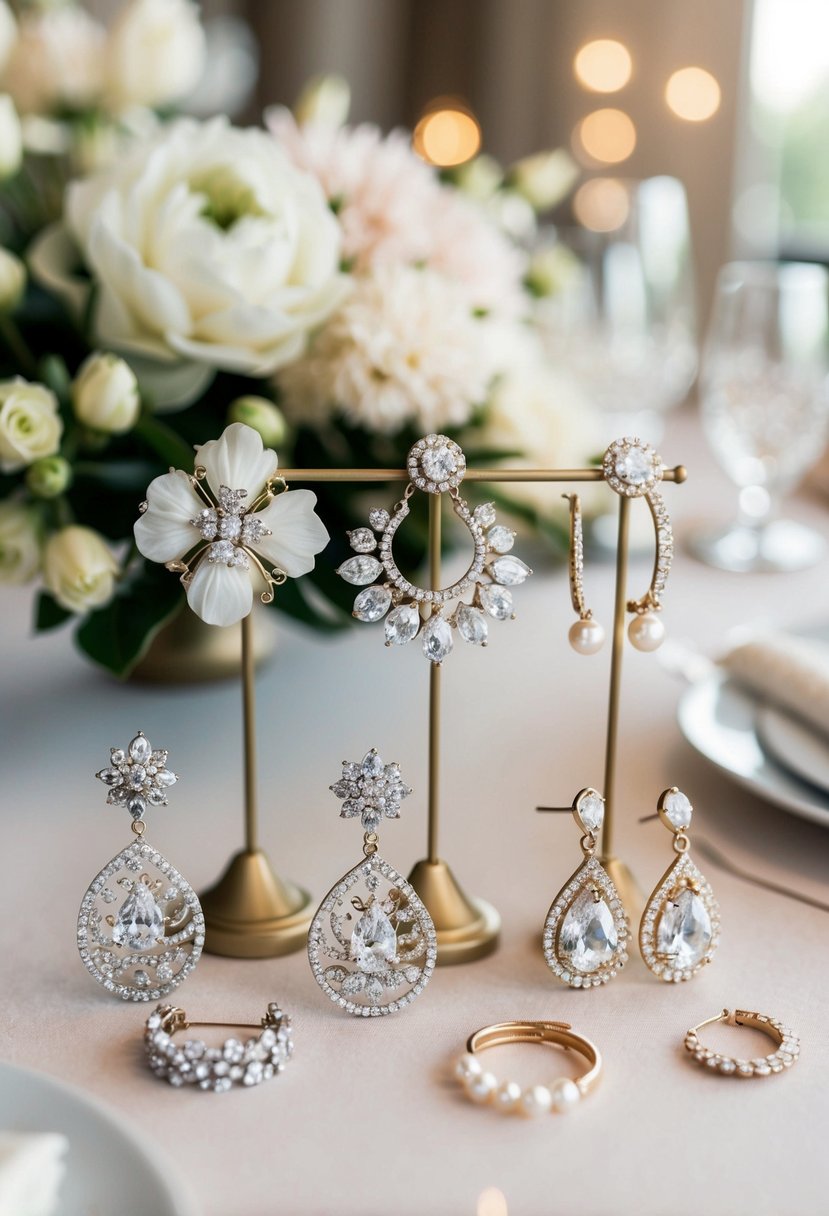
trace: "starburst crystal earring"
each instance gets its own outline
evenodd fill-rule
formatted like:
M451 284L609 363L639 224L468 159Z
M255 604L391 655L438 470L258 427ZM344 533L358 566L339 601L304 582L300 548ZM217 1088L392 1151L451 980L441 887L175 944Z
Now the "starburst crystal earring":
M658 802L658 817L673 834L673 847L678 856L662 877L648 900L640 925L639 940L642 956L649 969L662 980L672 982L688 980L712 960L719 941L720 923L719 908L710 886L688 854L690 842L687 832L691 822L693 808L687 796L674 786L662 792ZM645 816L643 822L657 816Z
M603 459L603 471L606 482L617 494L627 497L644 497L651 513L655 530L655 560L650 584L645 594L639 600L629 600L627 610L634 614L628 628L628 637L634 647L645 652L653 651L661 645L665 635L665 628L658 615L662 607L662 596L673 559L673 536L669 515L657 487L663 476L663 464L661 458L652 447L636 438L626 438L616 441L608 448Z
M341 818L360 818L364 829L363 860L346 873L324 898L312 921L308 942L309 961L318 984L332 1001L346 1011L359 1016L386 1015L404 1007L417 997L432 975L436 958L436 933L430 915L409 882L379 856L377 830L383 818L399 818L401 801L412 791L403 784L398 764L385 764L374 748L359 763L343 762L341 778L330 788L342 801Z
M604 799L596 790L589 787L580 791L572 805L573 818L582 833L581 844L584 860L555 898L546 917L543 932L543 950L548 966L561 981L575 988L597 987L614 977L628 959L627 944L630 932L628 920L617 891L610 877L595 856L597 837L604 819Z
M386 646L407 644L420 634L424 656L438 665L453 651L455 630L470 645L487 646L490 619L503 620L513 618L512 587L522 584L533 571L511 552L516 533L497 523L493 504L485 503L471 509L458 491L466 469L465 454L454 441L443 435L432 434L417 441L408 454L407 465L410 481L401 500L394 505L392 514L381 508L369 512L369 526L348 532L349 542L357 555L342 563L336 573L346 581L363 588L354 599L353 616L359 620L372 623L384 619ZM416 489L434 496L449 492L454 512L470 532L474 549L471 564L462 576L444 589L429 589L416 586L401 573L392 554L393 537L410 512L409 500ZM473 598L467 603L460 598L471 590ZM459 601L453 612L450 607L453 600Z
M561 496L569 502L570 512L569 576L572 607L579 617L571 627L568 634L570 645L579 654L590 655L598 652L604 643L605 631L601 624L593 619L592 610L586 607L583 581L584 555L583 524L579 494L565 494Z
M110 765L95 775L109 788L107 803L127 809L132 819L132 829L137 839L114 857L94 878L82 900L78 920L77 939L80 956L89 973L112 994L133 1001L158 1000L177 987L195 966L204 945L204 920L198 898L190 885L168 861L144 839L144 815L149 806L167 806L167 793L179 778L167 766L167 751L155 750L140 731L126 749L111 749Z

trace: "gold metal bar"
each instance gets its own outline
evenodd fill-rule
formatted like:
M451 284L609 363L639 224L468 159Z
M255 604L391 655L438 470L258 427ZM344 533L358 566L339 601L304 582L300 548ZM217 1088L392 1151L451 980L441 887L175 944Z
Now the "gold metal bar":
M606 861L613 856L613 825L615 805L614 791L622 664L624 648L630 498L619 496L618 536L616 562L616 586L610 680L604 781L605 812L602 836L602 862Z
M493 469L466 469L463 481L468 483L487 482L513 482L517 483L536 482L600 482L605 479L601 468L588 468L561 470L512 468ZM280 469L280 476L288 482L322 482L341 483L409 481L408 470L371 468L353 469L290 469ZM663 470L663 481L681 483L687 478L687 472L683 465Z
M428 823L427 856L429 863L436 864L439 859L437 838L438 834L441 702L441 666L432 662L430 666L428 791ZM439 589L441 582L441 515L442 495L432 494L429 498L429 564L431 589Z
M242 619L241 628L244 752L245 830L245 851L252 854L258 850L258 827L256 773L255 694L254 653L252 630L252 613Z

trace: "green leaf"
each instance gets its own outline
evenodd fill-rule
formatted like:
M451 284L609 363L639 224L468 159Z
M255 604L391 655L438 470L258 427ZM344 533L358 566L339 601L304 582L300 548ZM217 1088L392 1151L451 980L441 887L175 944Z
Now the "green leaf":
M351 624L350 618L343 613L336 612L332 605L327 605L328 611L321 610L309 595L303 585L306 580L289 580L277 589L274 603L278 610L321 632L334 633L339 632ZM313 575L305 577L311 580Z
M64 402L68 401L70 393L70 376L64 360L58 355L50 354L41 359L38 366L40 380L54 392L59 401Z
M166 466L191 472L194 466L194 451L173 429L150 414L142 414L135 428L135 432L157 455Z
M75 614L65 609L49 594L41 591L36 601L34 627L37 632L46 632L61 626Z
M103 608L89 614L75 634L78 645L92 660L121 678L125 678L146 652L157 633L180 609L185 601L179 579L161 567L146 564L133 578L124 582L113 600Z

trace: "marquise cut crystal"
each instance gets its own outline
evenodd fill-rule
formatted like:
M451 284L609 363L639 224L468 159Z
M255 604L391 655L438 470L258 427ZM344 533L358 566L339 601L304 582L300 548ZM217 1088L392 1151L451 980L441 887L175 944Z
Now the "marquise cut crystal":
M664 814L675 829L682 830L690 826L692 818L692 804L686 795L678 790L666 794L663 803Z
M497 557L489 565L488 569L497 583L507 586L514 586L523 583L532 572L530 568L520 559L511 555Z
M392 601L392 595L388 587L380 585L367 587L356 596L353 607L353 614L355 618L367 622L374 622L382 618L388 610Z
M577 803L577 811L585 830L589 832L595 832L602 827L604 819L604 801L596 791L590 791L580 797Z
M337 570L338 575L351 584L361 586L369 584L379 575L382 569L381 563L374 557L367 555L359 555L345 561Z

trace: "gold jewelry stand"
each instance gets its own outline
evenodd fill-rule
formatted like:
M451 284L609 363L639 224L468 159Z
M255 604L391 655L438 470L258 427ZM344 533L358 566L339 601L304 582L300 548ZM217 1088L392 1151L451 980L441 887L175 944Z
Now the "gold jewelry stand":
M245 808L245 848L234 856L215 885L200 896L206 926L205 949L211 953L240 958L265 958L290 953L299 949L305 944L313 912L310 893L276 875L266 854L259 848L256 771L254 649L250 614L241 621L244 744Z
M312 914L309 894L277 878L256 842L256 820L252 658L247 617L243 622L243 660L245 700L246 849L233 858L220 881L201 898L207 926L206 950L238 957L265 957L291 952L303 946ZM447 863L439 858L437 839L439 803L440 667L431 664L429 708L428 831L427 858L415 864L409 878L429 912L437 930L438 964L465 963L485 956L497 947L501 917L486 901L465 896ZM628 867L613 852L617 742L627 595L628 544L630 499L620 494L614 617L604 781L605 813L602 837L601 861L616 886L630 916L635 916L645 900ZM465 482L528 483L602 482L605 476L601 469L466 469ZM279 474L289 483L409 482L405 469L284 469ZM430 496L429 529L429 560L432 588L440 587L441 555L441 495ZM687 479L685 467L663 470L663 481L679 483Z

